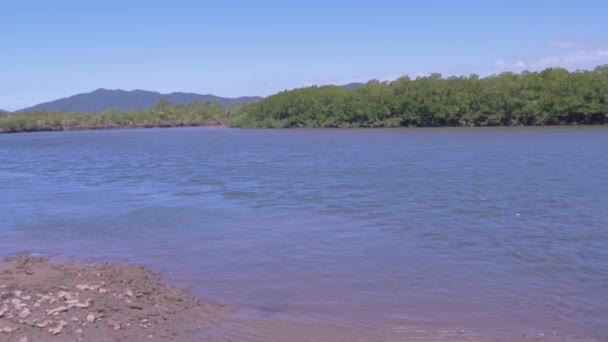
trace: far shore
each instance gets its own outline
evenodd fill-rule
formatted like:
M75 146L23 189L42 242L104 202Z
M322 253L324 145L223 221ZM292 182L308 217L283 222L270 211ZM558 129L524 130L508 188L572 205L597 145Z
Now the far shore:
M88 126L76 126L42 129L29 130L13 131L8 131L0 128L0 134L24 133L47 132L59 132L72 131L105 130L128 129L136 129L159 128L168 128L191 127L211 127L224 128L228 127L224 123L218 122L204 122L206 123L194 124L179 124L171 125L163 124L119 125Z
M608 123L604 124L574 124L552 125L528 125L506 126L421 126L385 127L309 127L275 128L246 128L232 127L220 122L207 122L199 124L153 124L131 125L116 125L94 126L76 126L56 128L10 131L4 130L0 127L0 134L34 133L39 132L58 132L81 131L117 130L136 129L174 128L203 127L215 128L254 129L279 130L376 130L384 130L388 129L393 130L424 129L507 129L511 128L515 129L528 128L566 128L585 127L589 128L596 127L607 127Z

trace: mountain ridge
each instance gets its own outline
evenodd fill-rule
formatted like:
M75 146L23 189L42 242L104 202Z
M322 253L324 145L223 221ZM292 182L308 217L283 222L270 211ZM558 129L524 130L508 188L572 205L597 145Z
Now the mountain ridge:
M235 98L222 97L209 94L201 94L181 92L175 92L164 94L154 91L141 90L139 89L129 91L120 89L111 89L99 88L87 93L82 93L59 99L38 104L15 111L15 113L50 111L91 113L114 109L121 112L146 108L153 106L161 99L167 99L174 105L190 103L215 101L219 102L223 105L237 105L249 103L261 100L263 97L253 96L246 96Z

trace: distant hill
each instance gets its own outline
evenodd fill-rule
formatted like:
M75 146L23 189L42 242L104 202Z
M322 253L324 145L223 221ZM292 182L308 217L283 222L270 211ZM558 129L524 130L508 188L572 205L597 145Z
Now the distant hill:
M7 111L0 109L0 113L9 113L11 112Z
M129 110L140 109L154 106L160 99L165 98L169 100L173 105L198 102L217 101L224 105L233 105L244 104L261 100L261 97L250 97L228 98L220 97L213 95L204 95L192 93L185 93L179 92L167 94L162 94L157 92L140 90L127 91L123 90L98 89L92 92L74 95L70 97L64 98L49 102L43 103L16 111L17 112L59 111L64 112L80 112L91 113L114 109L121 112Z
M365 86L365 83L348 83L350 84L343 85L340 87L347 89L354 89L359 88Z

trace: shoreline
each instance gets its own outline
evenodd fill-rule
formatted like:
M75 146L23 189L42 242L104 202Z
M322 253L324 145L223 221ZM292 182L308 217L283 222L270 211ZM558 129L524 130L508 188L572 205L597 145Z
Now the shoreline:
M513 336L491 335L477 331L451 330L433 325L405 324L370 325L347 322L341 323L300 318L267 318L255 313L206 302L196 297L186 290L170 286L160 274L140 265L96 261L86 262L78 260L55 262L47 258L22 253L14 257L7 257L0 261L0 341L30 342L35 341L243 341L373 341L435 340L446 341L599 341L591 338L538 333Z
M126 125L90 126L79 126L55 129L51 128L47 129L26 130L16 131L7 131L0 128L0 135L5 134L33 133L56 132L72 132L122 130L135 130L171 128L218 128L248 130L292 130L296 131L315 130L328 130L353 131L368 130L372 131L377 130L403 130L426 129L493 129L552 128L595 128L608 127L608 123L600 124L574 124L552 125L532 125L492 126L413 126L391 127L294 127L284 128L262 127L232 127L220 122L214 123L191 124L175 125L167 125L163 124L155 125Z
M46 129L25 130L17 131L7 131L0 128L0 134L34 133L39 132L58 132L81 131L115 130L126 129L141 129L164 128L175 128L198 127L229 128L225 124L218 121L219 122L212 122L197 124L185 124L177 125L155 124L147 125L149 124L139 125L118 125L96 126L76 126L56 129L52 128Z

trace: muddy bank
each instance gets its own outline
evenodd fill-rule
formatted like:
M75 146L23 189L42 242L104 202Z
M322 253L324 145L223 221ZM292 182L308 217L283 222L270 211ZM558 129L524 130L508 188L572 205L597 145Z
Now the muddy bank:
M222 306L204 303L185 291L173 288L161 282L159 275L141 266L120 264L71 262L60 264L50 263L48 258L34 257L25 254L0 262L0 341L148 341L152 340L169 341L197 341L196 332L217 322L225 311Z
M593 339L561 336L553 333L522 334L514 336L493 336L477 331L449 330L433 325L422 326L411 322L405 322L369 325L365 324L328 322L301 318L273 318L261 317L255 313L227 308L222 305L205 303L184 290L177 289L164 283L159 275L142 266L100 262L88 263L80 261L61 263L50 262L48 258L23 254L0 261L0 341L26 342L39 341L262 341L510 341L597 341Z
M46 132L75 131L98 130L132 129L161 128L172 128L195 127L203 127L224 128L228 127L223 122L217 121L207 121L209 122L195 123L155 124L124 124L126 125L117 124L81 125L77 125L56 127L50 127L10 129L0 127L0 134L21 133Z

